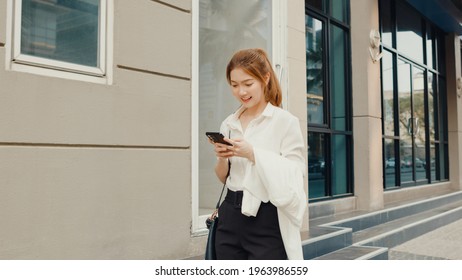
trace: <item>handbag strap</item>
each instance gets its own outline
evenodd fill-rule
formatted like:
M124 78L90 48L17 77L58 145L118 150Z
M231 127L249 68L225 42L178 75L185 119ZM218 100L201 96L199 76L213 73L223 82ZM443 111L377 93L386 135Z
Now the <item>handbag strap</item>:
M225 179L220 196L216 206L216 210L217 209L219 208L223 193L224 193L224 190L226 185L227 179L229 176L230 175L231 163L230 159L228 159L228 169ZM231 137L231 133L229 130L229 138Z
M228 160L228 171L226 176L225 181L223 185L221 193L219 199L217 203L216 208L217 209L219 208L223 193L224 193L224 191L226 184L227 178L228 178L230 173L231 163L229 159Z

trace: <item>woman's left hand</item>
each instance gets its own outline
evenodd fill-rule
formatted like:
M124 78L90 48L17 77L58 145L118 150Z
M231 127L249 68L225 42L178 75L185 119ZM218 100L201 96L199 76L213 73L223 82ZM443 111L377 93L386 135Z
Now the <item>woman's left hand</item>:
M232 144L233 145L228 147L228 150L233 152L233 156L236 156L246 158L252 162L253 163L255 163L254 153L253 150L253 146L249 143L246 141L242 139L235 139L223 138L228 142Z

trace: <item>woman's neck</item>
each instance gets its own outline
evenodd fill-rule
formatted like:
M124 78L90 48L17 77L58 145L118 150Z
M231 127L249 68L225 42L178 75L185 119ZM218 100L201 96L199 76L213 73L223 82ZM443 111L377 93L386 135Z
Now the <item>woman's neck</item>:
M257 118L265 109L268 103L267 101L261 103L256 106L252 106L254 107L244 109L244 110L241 114L241 116L245 114L246 117L252 119Z

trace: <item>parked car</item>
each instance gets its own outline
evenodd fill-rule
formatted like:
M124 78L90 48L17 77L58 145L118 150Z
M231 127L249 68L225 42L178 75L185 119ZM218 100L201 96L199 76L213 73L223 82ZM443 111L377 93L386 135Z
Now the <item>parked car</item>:
M388 158L385 162L385 167L388 168L394 168L395 166L395 158Z

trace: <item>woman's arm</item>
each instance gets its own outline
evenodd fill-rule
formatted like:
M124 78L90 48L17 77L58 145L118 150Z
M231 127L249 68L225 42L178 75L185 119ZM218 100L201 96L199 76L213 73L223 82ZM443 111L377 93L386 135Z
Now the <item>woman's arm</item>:
M217 160L215 168L215 172L219 180L223 183L225 183L226 177L228 170L229 166L228 165L228 161L229 159L221 157L218 157Z

